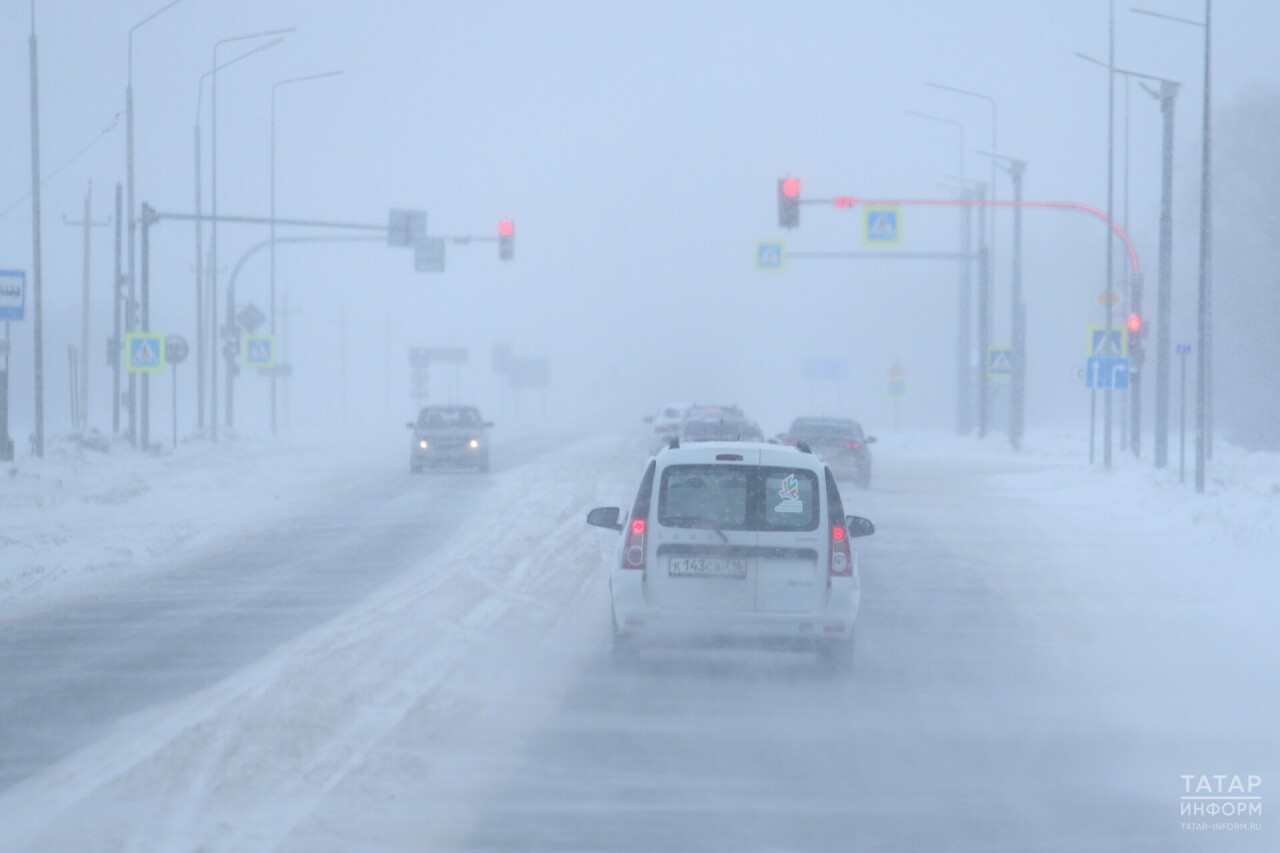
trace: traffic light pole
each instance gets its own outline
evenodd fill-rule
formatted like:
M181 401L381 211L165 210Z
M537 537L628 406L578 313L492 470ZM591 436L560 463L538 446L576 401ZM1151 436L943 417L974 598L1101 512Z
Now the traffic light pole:
M1172 197L1173 171L1174 116L1178 84L1162 79L1159 94L1163 119L1162 182L1157 299L1156 334L1155 464L1159 469L1167 466L1168 456L1171 352Z

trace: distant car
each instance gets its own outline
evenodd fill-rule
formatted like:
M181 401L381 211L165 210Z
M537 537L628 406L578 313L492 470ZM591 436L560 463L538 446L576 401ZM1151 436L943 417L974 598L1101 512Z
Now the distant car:
M693 403L669 402L662 406L656 416L645 417L645 423L653 425L649 443L649 454L655 453L677 437L680 425Z
M629 513L624 516L619 506L591 509L587 523L622 533L609 565L615 654L626 656L645 644L774 646L816 650L824 664L837 671L852 665L855 623L860 603L860 576L850 538L873 534L874 526L865 517L845 516L837 483L828 466L812 453L774 443L706 442L662 450L647 464Z
M723 417L714 419L706 418L697 420L687 419L682 424L679 433L680 444L699 441L741 441L764 442L764 436L758 425L754 421L733 417Z
M875 436L865 436L861 426L854 420L846 418L818 417L801 417L795 419L787 432L779 435L778 439L791 445L802 441L827 462L839 474L850 476L854 485L863 488L871 486L872 460L868 445L876 442Z
M478 409L473 406L429 406L421 409L417 420L408 422L406 426L412 431L410 462L410 472L418 473L428 466L448 465L474 468L482 472L488 472L490 461L487 430L494 424L483 420Z

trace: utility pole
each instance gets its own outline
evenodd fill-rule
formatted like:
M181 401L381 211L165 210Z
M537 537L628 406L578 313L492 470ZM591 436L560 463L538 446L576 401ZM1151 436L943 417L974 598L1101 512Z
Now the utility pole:
M989 430L990 391L986 365L987 354L991 345L991 261L989 248L983 244L978 251L979 284L978 307L978 349L979 353L978 376L978 437L984 439ZM980 235L983 230L981 224L979 229Z
M1163 118L1162 151L1161 205L1156 330L1157 335L1156 358L1155 465L1159 468L1166 467L1168 459L1171 349L1171 294L1173 154L1175 107L1179 84L1168 80L1161 80L1158 93L1144 86L1150 94L1159 99Z
M1011 334L1012 362L1009 439L1014 449L1020 449L1025 427L1026 347L1025 312L1022 282L1022 221L1023 179L1027 165L1026 161L998 153L980 152L1003 163L1003 168L1010 174L1014 195L1014 207L1011 292Z
M156 222L154 209L144 202L141 212L140 223L142 227L141 248L142 253L141 274L141 290L140 319L143 332L151 332L149 311L150 277L149 272L150 264L149 237L150 227ZM141 423L140 445L145 449L149 449L150 397L150 372L142 374Z
M37 43L33 0L31 10L31 30L29 38L29 62L31 127L33 243L32 267L33 271L34 376L35 394L35 430L32 449L36 457L43 458L45 443L44 414L43 329L42 291L41 199L38 76Z
M1109 222L1114 222L1114 111L1115 89L1114 81L1115 45L1114 0L1109 0L1108 108L1107 195L1106 215ZM1105 293L1109 296L1105 301L1105 334L1109 339L1113 326L1113 308L1110 296L1113 290L1114 259L1112 234L1108 232L1106 239ZM1112 443L1113 397L1110 382L1104 390L1103 439L1103 467L1110 469L1112 462Z
M91 228L111 226L111 220L96 222L91 218L92 192L92 183L90 180L84 200L82 220L78 221L64 219L64 224L83 227L83 262L82 285L81 340L79 356L78 409L78 419L74 425L75 429L84 430L88 424L88 390L90 323L91 244Z
M1211 80L1210 76L1211 16L1211 0L1206 0L1204 28L1204 72L1200 251L1198 278L1197 403L1197 423L1195 483L1197 493L1204 493L1206 484L1206 459L1212 457L1211 382L1212 363L1210 349L1212 345L1211 302L1211 228L1212 206L1211 153Z
M959 435L967 435L973 430L973 401L972 364L973 358L972 327L973 275L972 250L973 214L972 206L966 204L961 210L960 234L961 274L959 301L957 349L957 431ZM961 197L966 200L972 197L970 189L962 188Z
M123 194L122 184L117 183L115 189L114 223L114 270L112 294L113 310L113 334L109 348L109 362L112 368L112 435L118 435L120 427L121 392L122 334L122 305L125 282L122 266Z

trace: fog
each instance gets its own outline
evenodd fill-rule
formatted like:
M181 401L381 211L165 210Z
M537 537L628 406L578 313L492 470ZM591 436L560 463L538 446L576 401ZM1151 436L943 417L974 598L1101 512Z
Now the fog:
M957 199L961 181L996 182L988 198L1012 199L1011 179L987 154L1026 160L1024 199L1108 208L1108 71L1075 55L1108 61L1108 7L1115 7L1115 67L1178 82L1173 175L1172 342L1197 346L1204 30L1100 0L901 0L897 2L248 2L244 0L0 0L0 269L27 271L26 318L7 324L12 461L0 493L0 827L0 845L24 849L762 849L1116 849L1277 849L1272 826L1225 834L1178 827L1184 773L1275 777L1280 741L1274 722L1280 443L1277 257L1280 2L1220 0L1213 6L1213 447L1205 495L1178 477L1176 359L1170 467L1151 467L1161 168L1161 107L1134 79L1115 77L1113 219L1131 237L1145 283L1142 454L1127 453L1125 395L1116 394L1115 466L1091 457L1086 331L1105 322L1107 225L1081 210L1023 210L1027 445L1009 448L1009 384L992 379L991 436L956 435L961 264L957 253L963 214L956 206L902 206L901 241L872 258L860 203L846 210L821 199ZM841 480L847 507L880 527L864 546L858 669L834 683L772 655L650 656L628 669L609 659L610 577L619 536L581 523L593 506L630 508L664 401L737 404L772 437L801 415L849 416L879 438L870 489ZM279 380L275 436L270 379L242 364L228 424L221 340L215 343L218 401L197 409L196 225L166 217L150 228L151 330L186 338L191 357L151 379L150 454L112 430L113 203L126 169L125 96L131 38L137 205L172 214L208 213L263 218L271 212L273 96L277 217L386 227L390 210L426 210L428 236L445 238L445 271L415 272L415 250L381 240L279 243L274 312L266 224L217 225L217 324L236 268L236 308L258 307L292 376ZM407 474L405 425L421 403L476 405L492 422L493 472ZM33 18L38 45L45 460L37 456L29 49ZM991 346L1011 345L1014 211L999 209L992 229ZM87 430L73 424L73 347L80 347L85 195L92 200ZM432 364L425 395L415 396L410 349L465 348L464 365ZM515 388L494 350L548 363L547 387ZM799 227L779 227L778 179L802 180ZM1202 21L1203 0L1140 0L1160 13ZM785 242L783 270L756 269L757 241ZM219 40L286 29L219 47L215 166L210 72ZM499 258L498 222L514 222L514 258ZM806 377L812 360L837 361L842 379ZM1115 241L1112 281L1124 292L1128 257ZM280 225L280 238L358 233ZM905 397L885 393L893 366L905 371ZM1194 426L1195 349L1186 416Z

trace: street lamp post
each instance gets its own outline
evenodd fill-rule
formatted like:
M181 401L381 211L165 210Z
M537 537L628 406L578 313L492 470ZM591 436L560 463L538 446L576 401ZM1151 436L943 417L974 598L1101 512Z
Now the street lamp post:
M956 343L957 397L956 423L958 435L966 435L972 427L972 400L971 365L972 341L971 337L972 265L970 253L972 213L970 206L965 206L960 210L961 219L960 246L961 262L958 301L958 331ZM955 126L959 133L958 160L959 175L965 175L965 128L961 121L913 110L903 110L906 115Z
M1147 10L1132 8L1133 12L1203 28L1204 35L1202 143L1201 158L1200 248L1198 276L1196 411L1195 485L1197 492L1204 493L1206 482L1206 460L1212 457L1212 389L1210 373L1212 369L1211 262L1212 181L1211 174L1211 0L1205 0L1205 16L1202 22Z
M279 88L286 85L341 75L341 70L330 71L280 80L273 84L271 91L270 149L270 240L270 299L269 322L270 334L274 337L276 333L276 315L277 311L276 286L276 237L275 230L276 208L276 95ZM277 371L272 370L270 378L270 422L272 434L277 434Z
M295 32L295 27L276 29L221 39L214 44L211 71L211 196L211 213L214 218L211 223L210 246L210 264L211 346L216 347L218 339L217 280L218 192L218 175L217 90L219 65L218 52L224 45L246 40L282 35ZM216 442L218 429L217 404L217 357L211 352L210 411L211 434ZM228 359L227 371L229 375L233 372L234 360ZM234 320L233 316L228 321L228 333ZM230 412L228 412L228 426L230 426Z
M1027 161L994 152L978 152L1001 162L1010 176L1014 195L1014 207L1011 292L1011 334L1012 362L1009 439L1014 449L1020 449L1025 427L1026 349L1025 308L1022 285L1022 215L1023 179L1027 165Z

